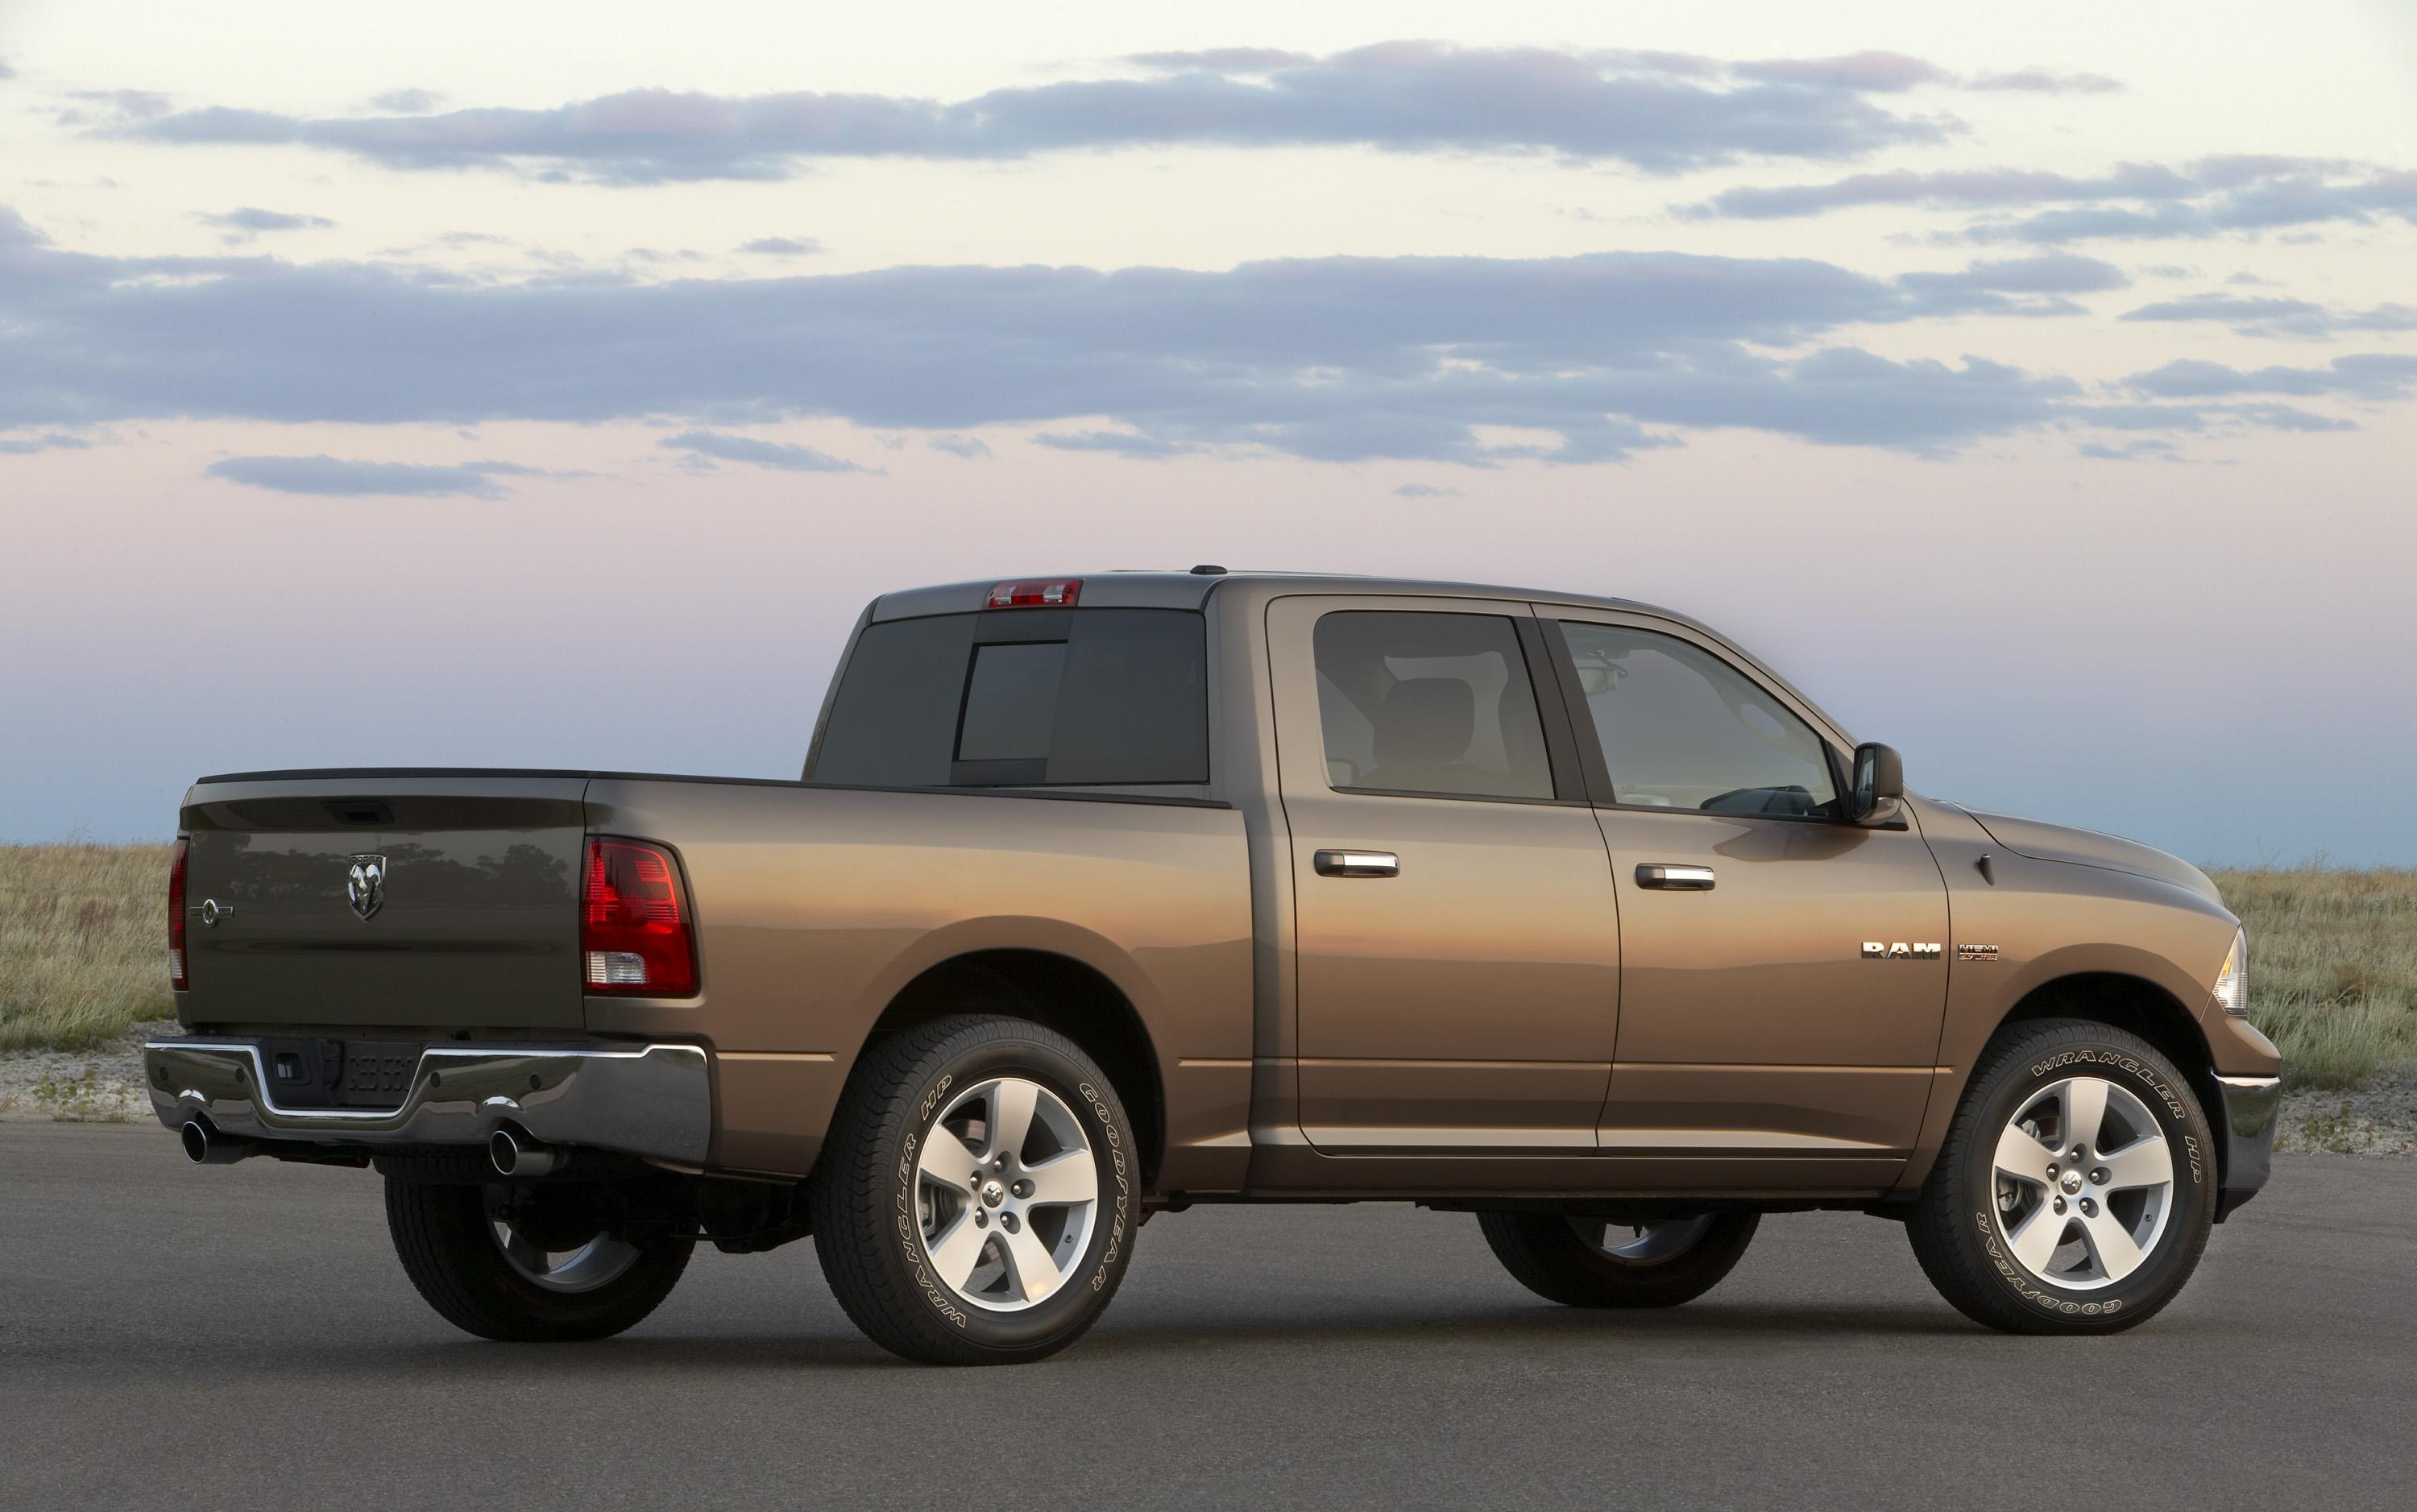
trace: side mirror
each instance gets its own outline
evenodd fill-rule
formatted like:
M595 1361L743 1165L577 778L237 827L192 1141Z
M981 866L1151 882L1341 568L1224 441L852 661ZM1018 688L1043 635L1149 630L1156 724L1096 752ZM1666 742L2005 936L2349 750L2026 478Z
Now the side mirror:
M1865 743L1855 748L1851 781L1845 812L1849 823L1866 826L1884 824L1895 819L1905 792L1901 758L1892 747L1877 743Z

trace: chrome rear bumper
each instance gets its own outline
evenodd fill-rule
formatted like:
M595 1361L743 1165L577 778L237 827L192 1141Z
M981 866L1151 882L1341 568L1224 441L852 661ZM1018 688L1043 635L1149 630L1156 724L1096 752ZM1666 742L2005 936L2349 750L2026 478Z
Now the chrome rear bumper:
M498 1126L509 1122L547 1143L612 1151L684 1165L703 1165L707 1157L712 1123L710 1073L707 1052L697 1046L662 1044L625 1048L545 1049L496 1044L443 1044L423 1050L402 1105L394 1110L291 1109L279 1106L269 1090L258 1045L240 1039L173 1038L145 1043L145 1072L154 1111L163 1126L175 1130L199 1114L221 1138L357 1146L483 1144Z

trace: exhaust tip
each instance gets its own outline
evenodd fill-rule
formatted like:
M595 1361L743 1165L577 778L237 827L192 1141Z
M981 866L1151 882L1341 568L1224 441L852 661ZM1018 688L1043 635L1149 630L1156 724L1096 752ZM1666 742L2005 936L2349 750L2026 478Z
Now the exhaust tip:
M181 1147L190 1162L199 1165L227 1165L246 1159L262 1152L257 1142L224 1138L204 1118L196 1116L184 1123L178 1131Z
M490 1163L498 1174L509 1178L542 1176L555 1169L562 1159L561 1153L540 1142L520 1130L507 1126L497 1127L487 1142Z

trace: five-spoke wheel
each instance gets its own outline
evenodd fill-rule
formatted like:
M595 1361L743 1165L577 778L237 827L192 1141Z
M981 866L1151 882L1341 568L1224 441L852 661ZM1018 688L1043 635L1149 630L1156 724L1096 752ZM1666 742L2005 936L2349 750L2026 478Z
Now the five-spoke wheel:
M1025 1076L988 1079L956 1095L935 1118L918 1154L918 1214L925 1252L935 1275L961 1300L986 1310L1011 1311L1032 1307L1056 1294L1089 1243L1099 1208L1099 1178L1094 1152L1083 1121L1057 1093Z
M1993 1163L1997 1206L2010 1253L2033 1278L2076 1291L2105 1287L2133 1274L2155 1247L2172 1210L2173 1157L2162 1127L2144 1101L2129 1089L2097 1075L2077 1075L2054 1082L2025 1102L1999 1135Z

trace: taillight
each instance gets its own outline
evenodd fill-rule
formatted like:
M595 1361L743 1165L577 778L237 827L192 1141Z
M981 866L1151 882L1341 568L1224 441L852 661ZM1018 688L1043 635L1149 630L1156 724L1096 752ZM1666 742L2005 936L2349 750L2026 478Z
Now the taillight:
M685 997L696 991L695 954L692 926L683 907L677 869L669 854L660 847L631 840L591 838L588 843L583 902L582 945L587 993Z
M186 950L186 910L189 841L180 836L174 844L168 892L169 926L169 962L173 988L181 990L189 987Z
M1076 604L1082 583L1082 579L998 583L989 592L985 607L992 609L1013 607L1070 607Z

